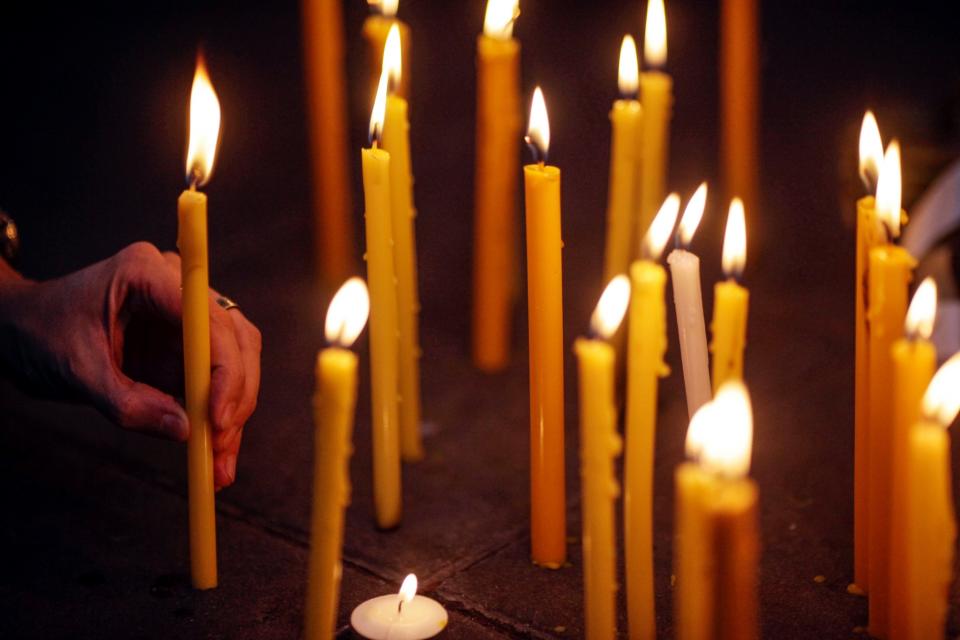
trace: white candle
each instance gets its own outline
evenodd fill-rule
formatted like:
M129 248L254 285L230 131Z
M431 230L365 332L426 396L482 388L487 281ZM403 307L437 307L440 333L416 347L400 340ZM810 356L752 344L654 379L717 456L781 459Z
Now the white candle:
M422 640L439 634L447 625L448 615L442 605L430 598L416 594L417 580L415 574L410 574L405 579L398 594L385 595L365 601L355 608L351 616L351 625L358 634L371 640Z
M709 374L708 353L700 280L700 258L686 249L689 245L703 215L708 186L702 183L687 205L680 223L678 233L678 248L671 252L667 260L670 267L677 321L688 413L691 418L699 408L711 400L712 394Z

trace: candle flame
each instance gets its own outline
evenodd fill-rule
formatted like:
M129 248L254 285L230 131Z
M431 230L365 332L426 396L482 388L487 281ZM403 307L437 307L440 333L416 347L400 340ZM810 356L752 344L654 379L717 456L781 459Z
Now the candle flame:
M395 17L398 9L399 0L368 0L368 6L378 13L386 17L391 18Z
M198 55L195 74L191 92L189 110L189 132L186 165L187 182L194 186L203 186L208 182L212 174L220 130L221 113L219 101L210 81L203 55Z
M883 160L883 149L881 137L876 119L872 111L868 110L864 116L860 132L859 145L859 174L868 193L872 194L876 192L880 166Z
M386 104L387 89L389 73L386 69L382 69L375 99L371 114L369 129L369 139L371 144L375 145L379 144L382 135Z
M960 411L960 351L943 364L933 377L924 395L922 405L923 413L926 418L941 424L945 429L951 425Z
M694 414L690 420L685 442L685 452L688 459L694 461L698 461L703 450L704 441L707 437L708 430L715 427L710 412L712 408L712 403L708 402L700 407Z
M530 117L527 136L525 138L526 142L536 151L538 162L545 162L548 154L550 141L550 127L544 99L541 88L537 86L534 92L531 105Z
M666 64L667 54L667 35L665 9L663 0L649 0L647 7L644 42L644 56L647 62L651 67L660 68Z
M909 306L905 323L905 333L911 339L929 340L932 335L937 309L937 296L938 292L936 283L932 277L926 277L916 291Z
M412 601L417 593L418 585L418 581L416 575L411 573L406 576L401 585L398 595L402 604L408 603Z
M742 382L734 380L724 384L717 393L708 414L711 424L703 428L701 442L700 462L708 470L722 476L737 478L745 476L749 470L752 452L753 422L751 403L748 391Z
M620 94L625 98L635 97L638 91L639 73L639 68L636 44L632 36L628 34L624 36L620 51L618 75L618 85Z
M519 0L488 0L485 14L484 27L484 35L497 39L506 40L511 38L515 20L520 16Z
M367 321L369 313L369 296L365 281L358 277L352 277L343 284L334 296L329 305L325 323L325 335L328 342L348 349L353 344L363 329Z
M900 236L901 200L902 194L900 145L895 139L888 146L883 158L879 173L876 194L876 215L886 229L891 239Z
M678 239L680 246L685 247L689 246L696 231L702 219L704 212L707 193L707 183L703 182L698 188L687 204L679 224Z
M382 70L388 77L388 90L392 91L399 86L402 78L402 58L401 35L398 25L395 23L390 27L383 51Z
M631 287L629 277L621 274L613 278L604 290L594 311L591 320L591 328L595 335L605 340L610 339L617 331L621 324L629 303Z
M734 198L730 203L722 253L722 266L725 277L738 279L742 276L745 265L746 253L746 237L744 204L740 198Z
M658 261L675 227L680 205L680 198L678 194L670 193L666 198L647 231L644 241L644 250L647 257L653 261Z

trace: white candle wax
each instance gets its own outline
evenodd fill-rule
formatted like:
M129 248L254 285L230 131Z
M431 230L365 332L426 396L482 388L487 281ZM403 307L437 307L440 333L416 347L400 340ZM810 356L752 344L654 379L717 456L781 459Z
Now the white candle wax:
M699 266L701 261L694 253L681 249L676 249L669 254L667 261L670 267L677 320L685 388L689 417L693 416L699 408L711 400L712 394L709 374L708 351L702 301Z
M420 640L433 637L444 629L448 620L447 612L439 603L430 598L418 595L407 601L399 609L400 597L394 593L367 600L355 608L351 616L351 625L357 633L371 640Z

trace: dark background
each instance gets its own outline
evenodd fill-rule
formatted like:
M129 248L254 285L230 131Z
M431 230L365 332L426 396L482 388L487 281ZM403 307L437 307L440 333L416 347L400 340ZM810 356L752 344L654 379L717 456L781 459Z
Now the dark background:
M188 588L183 448L116 430L89 410L30 400L3 384L0 396L0 637L294 637L300 632L311 472L309 398L325 300L314 284L299 6L295 3L174 2L60 6L6 2L0 15L0 205L16 217L23 236L22 271L34 279L61 276L143 238L172 250L176 231L175 200L183 185L187 101L197 47L202 43L223 111L222 140L209 192L212 283L238 300L265 336L261 406L247 429L235 487L218 494L222 588L201 595ZM858 195L855 145L864 108L875 108L884 138L899 137L904 147L906 206L960 147L957 15L943 3L841 2L766 2L762 9L762 206L750 230L746 282L753 292L747 370L757 418L754 473L760 483L764 550L761 581L765 638L849 638L866 620L865 601L845 594L851 565L853 201ZM485 3L402 1L399 15L412 26L412 124L423 327L424 414L430 422L427 461L405 470L405 524L397 533L377 533L370 522L368 372L363 359L341 617L366 597L392 591L408 570L453 612L448 637L576 637L581 634L575 376L568 365L568 482L572 566L552 574L528 565L525 314L518 308L515 364L498 377L476 374L466 357L469 331L475 37L481 28ZM642 3L599 1L523 3L515 34L522 42L524 103L537 82L544 88L553 134L550 160L563 168L567 342L582 331L600 290L609 134L607 112L616 94L616 61L623 32L641 36ZM675 83L670 187L687 196L703 178L715 183L717 171L717 5L689 0L668 0L669 68ZM659 629L671 637L670 592L671 473L681 456L686 420L675 341L668 356L675 373L663 384L657 457L657 580ZM369 109L360 30L366 5L356 0L345 5L354 200L356 231L361 231L358 148L365 142ZM705 305L710 313L726 206L715 193L693 247L702 256Z

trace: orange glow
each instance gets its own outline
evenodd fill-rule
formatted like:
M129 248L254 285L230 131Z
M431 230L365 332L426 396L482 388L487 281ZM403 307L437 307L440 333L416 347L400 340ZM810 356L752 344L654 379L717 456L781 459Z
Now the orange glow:
M208 75L204 59L201 54L198 58L191 93L189 111L189 138L186 165L186 180L193 186L203 186L208 182L212 174L220 130L221 112L218 99Z

